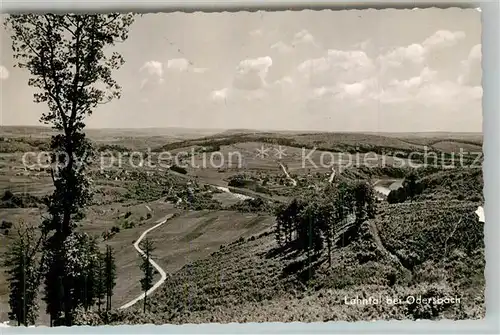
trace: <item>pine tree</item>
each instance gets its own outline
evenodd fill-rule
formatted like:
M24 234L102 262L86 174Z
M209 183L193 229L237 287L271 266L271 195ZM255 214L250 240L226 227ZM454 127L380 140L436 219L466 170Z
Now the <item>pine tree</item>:
M40 239L36 240L34 227L19 226L18 229L18 235L11 245L6 254L6 259L4 263L8 280L10 292L9 297L9 303L10 307L9 318L18 322L18 326L22 324L26 326L34 324L36 320L38 311L38 306L36 301L40 279L39 273L40 269L40 253L39 251Z
M105 267L105 253L98 253L95 275L96 280L95 293L97 301L98 311L101 311L102 300L104 300L106 296L106 279L105 272L106 274Z
M155 249L153 243L150 239L146 238L143 243L142 249L144 253L142 256L142 260L141 269L144 273L144 277L140 281L142 290L144 291L144 312L146 311L147 301L147 292L153 285L154 269L151 263L152 254Z
M104 275L105 279L104 284L105 284L106 300L106 311L110 311L112 306L111 299L113 295L113 290L116 284L116 268L115 261L112 248L108 245L106 248L106 252L104 262Z

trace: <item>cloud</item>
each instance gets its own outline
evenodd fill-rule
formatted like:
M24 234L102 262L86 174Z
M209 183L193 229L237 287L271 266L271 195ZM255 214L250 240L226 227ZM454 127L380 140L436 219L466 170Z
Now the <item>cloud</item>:
M383 104L416 104L430 108L434 107L445 106L445 107L456 106L480 100L482 96L482 90L480 86L470 87L461 85L457 82L446 80L442 81L438 80L437 72L426 67L421 72L419 76L412 77L404 80L391 80L387 86L381 88L377 91L371 93L371 98Z
M238 89L247 90L255 90L267 86L266 78L269 70L273 63L272 58L268 56L264 56L266 57L262 57L251 59L246 59L241 61L237 67L235 75L233 81L233 87Z
M392 50L384 54L379 57L379 61L382 65L387 66L397 67L401 66L408 61L414 63L420 64L424 62L426 52L424 48L421 44L412 44L405 47L399 47Z
M298 32L294 35L293 41L292 45L304 44L308 44L312 45L317 46L315 39L312 34L308 33L310 32L304 29Z
M163 66L161 62L155 61L148 61L143 64L143 65L140 70L141 71L145 71L150 75L155 75L161 78L163 77Z
M208 71L208 68L193 68L192 72L193 71L195 73L204 73Z
M281 53L288 53L294 50L294 48L288 45L282 41L279 41L275 43L269 48L278 50Z
M360 50L346 51L329 49L326 56L307 60L298 65L297 69L301 76L313 87L331 86L337 82L354 83L363 80L375 74L376 68L374 62L369 58L365 52Z
M158 61L151 60L144 63L140 70L141 73L145 73L146 77L141 80L140 89L143 90L154 87L152 85L162 84L164 81L163 77L164 73L163 68L163 64Z
M473 86L480 86L482 77L482 68L481 61L482 57L481 44L476 44L471 50L466 60L462 62L462 66L463 72L458 78L458 83L462 85Z
M268 56L243 60L238 65L231 82L224 88L210 92L212 101L254 110L268 110L277 106L290 110L291 115L300 115L305 109L313 115L308 122L331 122L332 118L349 119L349 113L371 110L369 118L375 122L389 122L393 128L409 120L412 113L421 113L423 118L438 113L440 119L453 118L454 113L465 108L476 110L481 103L482 91L479 83L481 51L479 45L472 48L467 59L462 62L463 71L457 79L457 68L460 64L458 59L453 63L444 55L457 52L454 47L464 38L465 33L440 30L419 42L384 50L380 56L369 56L376 47L369 41L361 41L348 50L311 48L316 42L310 33L303 31L295 34L294 43L303 44L301 48L289 45L281 40L271 45L271 49L283 54L292 52L296 63L275 73L276 65L280 66L280 62L274 63L272 58ZM309 59L296 57L302 49L307 49ZM467 120L475 120L471 115ZM448 73L453 73L450 80ZM421 127L428 127L423 122ZM444 59L446 66L441 65Z
M4 80L8 79L10 74L8 70L4 66L0 65L0 80Z
M244 101L250 101L263 100L267 96L269 92L264 89L248 90L243 90L236 88L232 87L228 87L217 90L215 90L210 93L210 97L213 102L227 104L233 102L238 103Z
M175 59L171 59L167 61L167 69L169 69L181 71L187 71L190 65L190 63L187 59L183 58L177 58Z
M460 31L453 32L445 30L439 30L427 38L421 43L415 43L405 46L395 48L378 57L378 61L384 70L391 67L403 67L409 63L416 64L421 64L432 58L432 54L441 50L452 47L458 43L461 40L465 38L465 33Z
M223 89L211 91L211 99L215 101L224 101L228 98L229 92L229 88L223 88Z
M178 58L174 59L171 59L167 61L167 69L175 71L183 72L204 73L208 71L208 68L203 68L193 67L193 63L188 60L184 58Z
M440 30L435 33L423 41L422 46L428 50L438 48L446 48L454 46L456 44L461 40L465 38L465 33L461 31L457 31L453 32L445 30Z
M263 35L263 32L259 29L255 29L257 30L253 30L249 32L249 35L253 37L259 37Z

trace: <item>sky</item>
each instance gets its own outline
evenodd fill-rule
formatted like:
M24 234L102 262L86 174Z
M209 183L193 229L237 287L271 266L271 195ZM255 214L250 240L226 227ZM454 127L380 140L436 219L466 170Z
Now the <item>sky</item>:
M479 11L472 9L434 9L386 10L305 11L214 13L170 13L148 14L137 18L130 30L129 40L113 48L122 54L127 63L113 74L122 88L122 99L100 106L88 119L88 128L145 128L149 127L230 128L293 130L399 132L439 131L482 132L481 43L481 19ZM0 33L1 56L0 61L1 125L37 125L41 114L47 107L32 102L33 89L27 85L29 76L26 71L14 67L9 34L2 26Z

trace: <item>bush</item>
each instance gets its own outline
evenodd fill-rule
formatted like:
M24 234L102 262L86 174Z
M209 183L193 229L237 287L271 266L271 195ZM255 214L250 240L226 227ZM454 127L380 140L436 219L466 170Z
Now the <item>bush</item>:
M129 229L135 227L135 223L132 221L124 220L121 225L123 229Z
M43 204L43 199L33 195L29 194L23 194L17 195L13 194L10 190L7 190L2 197L0 203L0 208L34 208L38 207Z
M147 213L146 217L146 221L147 220L151 219L152 216L151 213Z
M8 229L12 228L13 224L12 222L3 220L0 226L0 229Z
M124 217L125 219L129 218L132 214L129 210L128 213L127 211Z
M244 187L245 185L246 184L244 179L240 176L237 176L233 178L228 182L228 186L237 187Z
M187 170L184 168L176 165L172 165L169 169L175 172L183 174L187 174Z
M120 231L120 227L116 226L113 226L110 231L112 232L110 233L119 233Z
M7 201L11 200L14 196L14 195L10 190L6 190L3 195L1 200L3 201Z

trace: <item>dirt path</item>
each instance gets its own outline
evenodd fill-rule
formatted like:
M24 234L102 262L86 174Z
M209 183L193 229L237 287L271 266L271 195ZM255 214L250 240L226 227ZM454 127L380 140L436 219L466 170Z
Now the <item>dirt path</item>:
M336 173L335 169L332 166L332 172L330 176L329 177L328 183L329 181L330 185L333 181L335 177Z
M280 162L277 164L279 164L285 174L288 179L292 182L293 186L297 186L297 181L290 176L284 165Z
M160 222L154 226L144 231L134 244L134 247L143 257L145 253L139 246L140 243L145 237L149 232L157 228L173 217L173 214L169 214ZM150 295L164 283L167 277L166 273L157 263L150 259L149 261L153 266L160 274L161 278L157 283L146 292L146 296ZM145 294L142 293L141 295L127 303L121 306L119 309L124 309L128 308L132 306L144 298Z
M401 267L411 272L413 272L409 268L405 266L397 256L388 250L387 250L382 241L380 237L378 229L374 221L369 221L369 228L370 232L374 239L374 241L379 249L385 255L391 260L395 263L399 265Z

